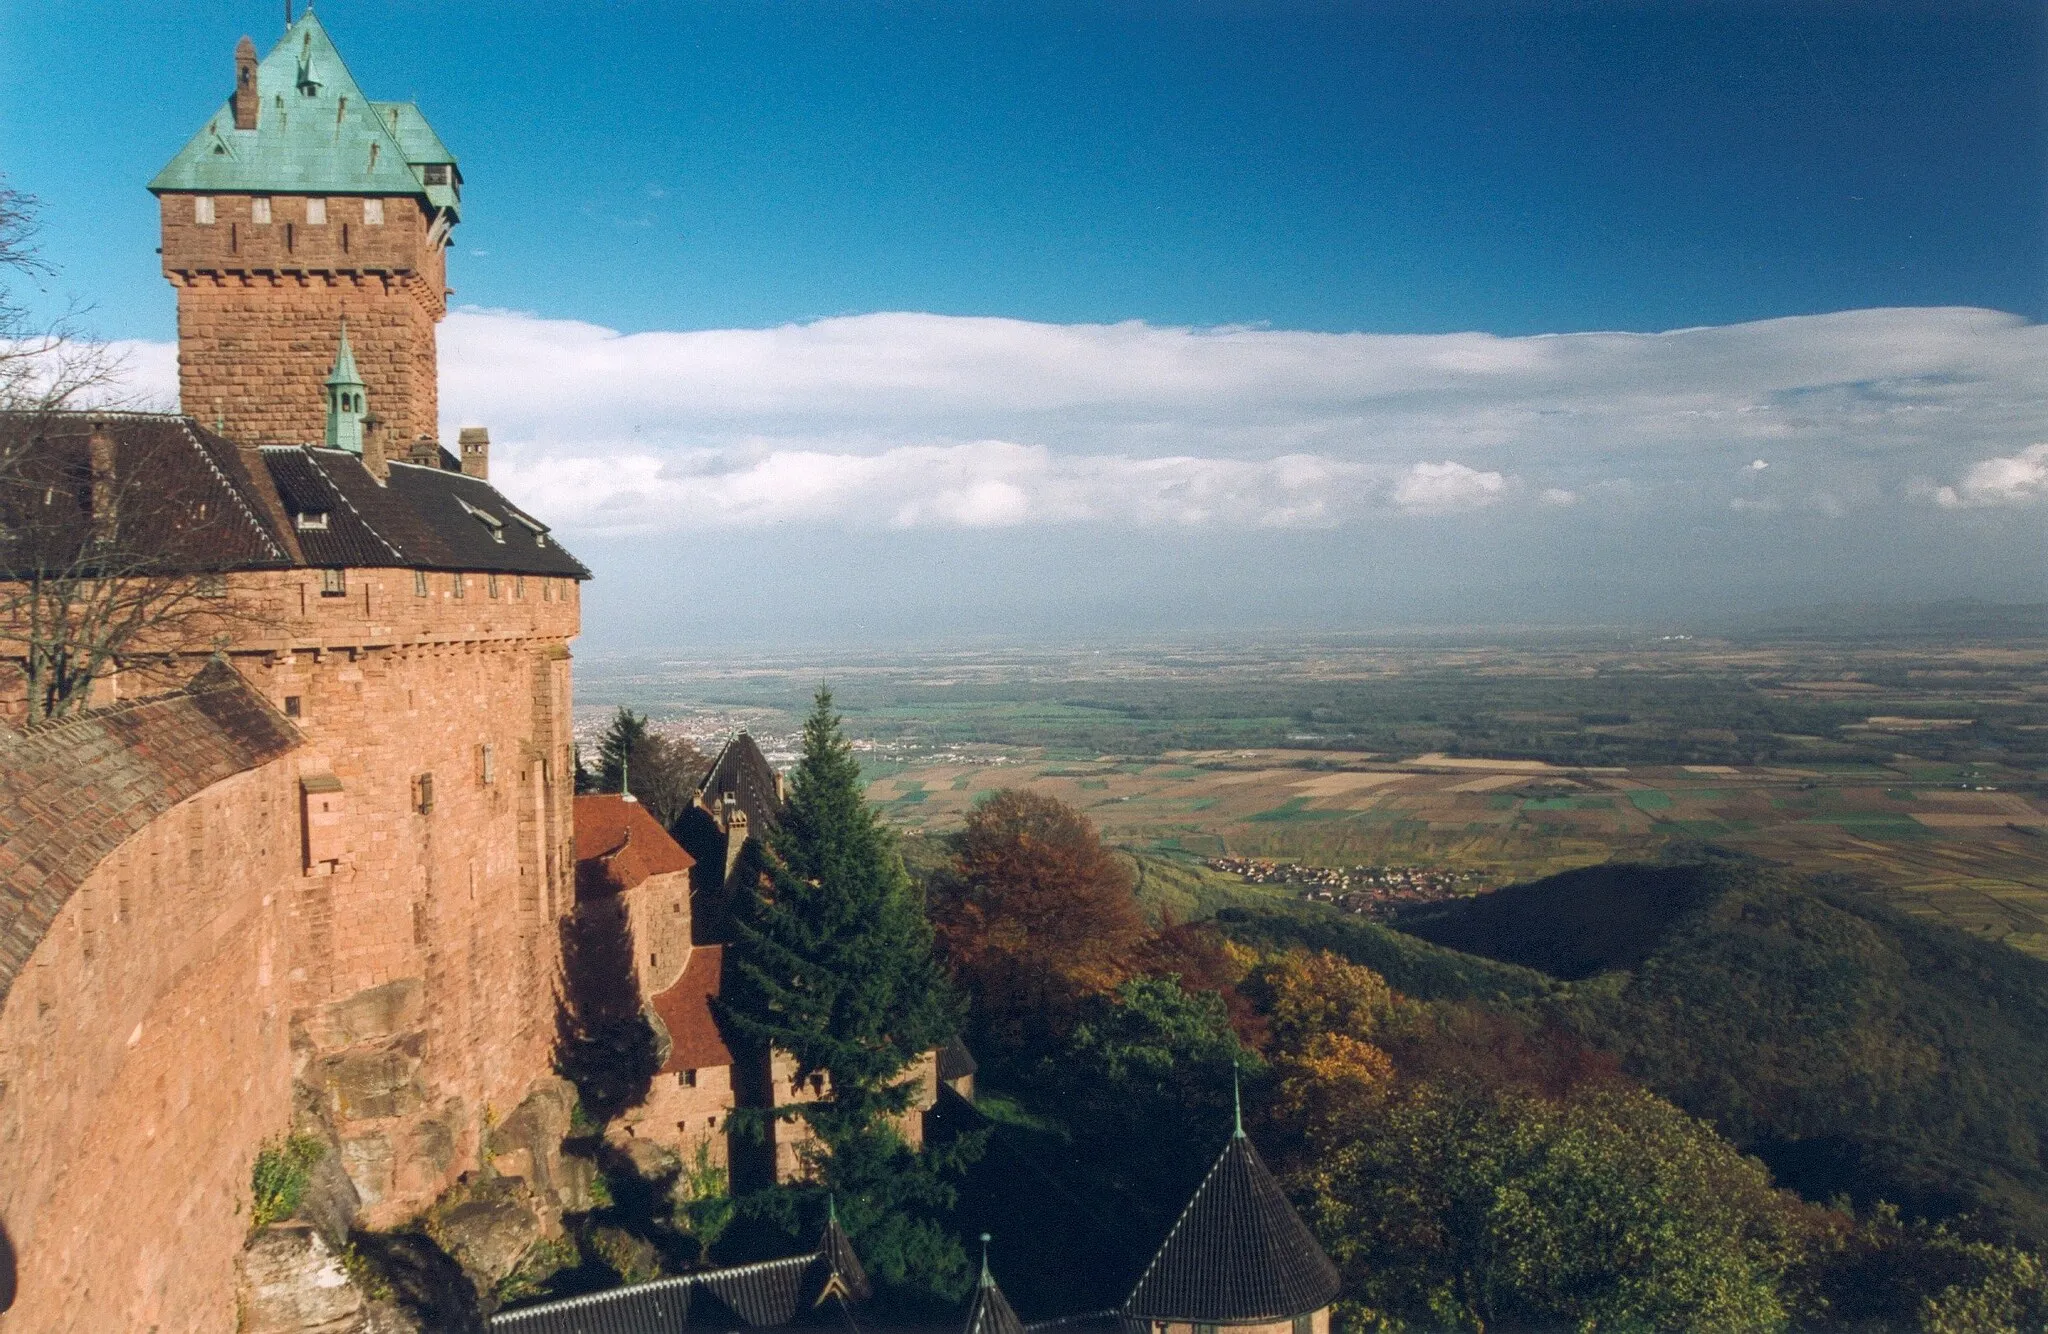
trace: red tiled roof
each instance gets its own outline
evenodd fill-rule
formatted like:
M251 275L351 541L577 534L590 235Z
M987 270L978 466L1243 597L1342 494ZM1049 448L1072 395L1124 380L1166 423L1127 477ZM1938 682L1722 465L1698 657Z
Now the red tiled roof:
M720 992L723 947L719 945L702 945L694 947L682 976L669 989L657 995L651 1003L671 1037L671 1052L661 1072L666 1073L733 1065L733 1057L718 1028L710 1001Z
M689 870L695 862L639 802L628 802L618 794L598 794L575 797L573 810L575 853L580 887L620 892L637 886L653 875Z

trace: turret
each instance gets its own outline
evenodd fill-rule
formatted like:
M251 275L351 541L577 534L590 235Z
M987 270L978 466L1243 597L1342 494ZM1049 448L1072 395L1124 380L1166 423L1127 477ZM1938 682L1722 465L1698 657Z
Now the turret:
M483 427L462 427L459 433L460 468L464 474L482 480L488 480L490 443L488 429Z
M327 448L343 450L360 455L364 453L364 417L366 409L366 388L358 372L344 317L341 323L339 346L334 363L325 383L327 411L324 443Z
M327 342L346 303L360 376L375 395L388 452L400 455L417 436L437 431L436 324L446 312L445 252L460 212L461 177L454 158L413 103L372 101L355 82L318 18L306 12L261 59L246 37L237 45L235 90L149 185L160 201L162 271L178 292L180 394L185 411L220 420L226 434L246 445L301 444L322 439Z

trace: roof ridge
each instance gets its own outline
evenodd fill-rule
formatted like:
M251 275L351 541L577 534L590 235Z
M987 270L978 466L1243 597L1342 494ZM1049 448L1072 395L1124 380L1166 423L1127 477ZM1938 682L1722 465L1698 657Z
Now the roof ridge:
M284 551L266 525L248 503L240 488L222 471L199 437L199 429L190 415L180 413L177 418L188 441L199 454L210 472L221 484L277 559L289 561L292 557Z

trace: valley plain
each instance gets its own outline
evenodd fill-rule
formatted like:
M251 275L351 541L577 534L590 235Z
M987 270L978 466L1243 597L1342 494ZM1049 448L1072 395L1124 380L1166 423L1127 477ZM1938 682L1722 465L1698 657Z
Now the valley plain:
M1943 607L1883 616L1819 615L1723 634L1496 634L1489 643L1429 638L1087 645L1059 651L988 646L916 653L749 655L745 669L714 661L584 658L579 664L579 731L590 732L621 703L707 748L744 726L773 754L792 748L794 726L818 684L828 682L862 753L871 796L906 833L945 833L988 791L1021 786L1061 797L1150 865L1237 856L1325 867L1422 867L1468 873L1471 887L1493 887L1609 860L1654 858L1674 844L1713 844L1808 873L1842 875L1879 889L1899 906L2048 959L2048 619L2039 608Z

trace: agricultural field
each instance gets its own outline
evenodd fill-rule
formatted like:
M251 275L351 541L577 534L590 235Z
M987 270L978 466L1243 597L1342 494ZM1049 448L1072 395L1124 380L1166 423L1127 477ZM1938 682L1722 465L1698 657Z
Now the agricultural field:
M1504 637L1490 644L1344 640L792 655L746 661L579 661L579 730L591 730L619 703L647 712L658 727L712 746L726 732L746 726L778 761L794 757L794 727L819 682L831 683L878 803L905 832L944 833L983 795L1005 785L1041 790L1081 807L1115 841L1156 866L1230 856L1342 866L1443 867L1495 886L1618 858L1652 857L1675 841L1711 844L1880 886L1902 906L2048 958L2048 615L2038 608L1968 609L1925 630L1909 620L1872 631L1825 621L1723 636Z

